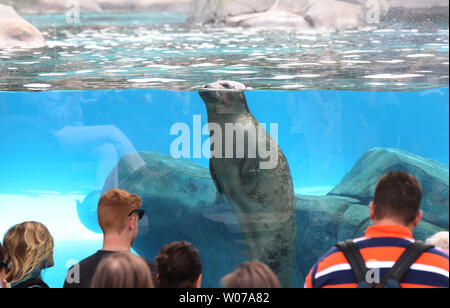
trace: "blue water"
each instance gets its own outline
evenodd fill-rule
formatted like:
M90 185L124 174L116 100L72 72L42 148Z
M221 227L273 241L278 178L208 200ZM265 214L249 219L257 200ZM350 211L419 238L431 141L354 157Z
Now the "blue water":
M201 119L201 127L207 123L206 109L197 92L140 89L136 90L101 90L30 92L0 92L0 235L13 225L26 220L35 220L45 223L55 238L55 268L46 271L45 278L53 288L62 286L68 261L82 259L100 248L102 236L87 229L79 220L76 210L76 200L82 201L88 194L101 189L108 174L122 156L134 151L151 151L171 156L171 143L178 137L170 134L170 128L176 123L187 123L192 133L196 131L194 116ZM259 122L278 124L278 141L289 162L296 192L304 194L318 195L325 194L341 180L362 154L373 147L398 148L429 159L449 164L449 88L446 87L414 92L306 91L251 91L246 93L250 110ZM190 156L182 158L208 167L208 157L193 158L195 149L191 143ZM208 142L208 136L202 135L201 143ZM144 256L151 259L155 256Z
M0 91L58 90L127 89L145 88L180 90L184 91L220 79L237 79L254 89L275 90L314 90L318 89L404 91L443 87L449 87L449 35L448 24L406 23L387 21L369 28L331 32L261 31L254 29L227 26L205 27L197 25L185 25L186 14L139 13L129 14L107 13L82 13L80 24L68 24L63 14L24 16L42 32L47 41L48 47L32 50L10 49L0 50Z

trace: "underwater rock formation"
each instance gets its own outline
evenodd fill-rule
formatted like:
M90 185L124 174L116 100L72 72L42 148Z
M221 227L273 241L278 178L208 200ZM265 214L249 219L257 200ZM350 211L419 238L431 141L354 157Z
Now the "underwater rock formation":
M353 168L343 179L329 194L330 195L351 197L357 199L366 204L373 199L374 192L378 178L388 171L404 171L416 176L422 185L423 193L421 208L424 212L423 220L448 230L449 224L449 166L442 163L423 158L401 150L395 149L390 149L374 148L365 153L358 161Z
M45 39L41 32L30 23L24 19L10 6L0 4L0 49L16 47L23 48L38 48L46 46Z
M187 161L177 159L154 153L138 153L147 165L132 173L128 166L126 156L116 166L119 177L119 187L141 196L147 213L140 225L140 232L133 248L142 256L152 260L157 255L161 247L173 241L188 240L199 248L204 266L204 287L219 287L221 278L232 271L243 261L248 259L247 252L236 216L225 198L216 199L216 188L212 180L208 169ZM413 155L404 151L375 148L364 154L353 169L329 195L321 196L296 195L295 202L297 229L297 246L293 280L293 287L301 287L306 276L314 263L338 241L362 236L366 227L370 224L368 204L371 200L375 183L380 175L397 168L410 172L419 177L424 188L424 219L415 230L415 238L423 240L440 231L448 230L448 166ZM90 203L88 197L80 206ZM437 218L435 212L440 212L442 220ZM87 212L92 207L86 206ZM90 216L84 215L83 220Z

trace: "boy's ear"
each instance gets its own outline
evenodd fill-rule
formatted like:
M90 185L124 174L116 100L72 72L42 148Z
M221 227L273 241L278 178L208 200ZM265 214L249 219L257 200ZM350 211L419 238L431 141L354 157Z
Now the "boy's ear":
M128 226L129 230L133 230L135 226L135 219L136 217L135 216L131 217L128 221Z
M201 288L202 280L202 274L200 274L195 284L195 288L199 288L197 289Z

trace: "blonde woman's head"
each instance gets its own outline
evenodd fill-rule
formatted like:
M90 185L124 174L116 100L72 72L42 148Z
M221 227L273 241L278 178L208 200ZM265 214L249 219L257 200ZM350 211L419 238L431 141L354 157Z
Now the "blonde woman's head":
M27 222L13 226L7 233L6 233L3 244L8 252L11 264L11 269L7 275L7 280L12 283L18 282L37 272L54 265L53 256L54 242L53 238L46 227L42 224L37 222Z
M94 288L153 288L154 286L152 278L152 274L147 263L141 258L129 252L117 252L104 259L99 265L92 280L91 287Z

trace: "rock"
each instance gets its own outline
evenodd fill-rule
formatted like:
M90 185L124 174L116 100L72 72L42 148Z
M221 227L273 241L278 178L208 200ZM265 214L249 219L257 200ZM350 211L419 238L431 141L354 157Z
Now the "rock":
M289 27L300 31L321 30L336 30L348 28L357 28L360 24L363 11L361 6L346 2L334 0L302 0L256 1L228 0L194 0L194 5L193 12L189 19L192 22L211 23L222 23L252 27L262 27L266 28L279 27Z
M363 11L362 6L340 1L321 0L323 1L317 1L313 2L303 16L308 21L312 28L327 30L336 30L353 28L357 28L362 25L363 15Z
M245 1L239 0L192 0L191 8L188 20L189 23L217 23L224 22L229 17L247 14L257 13L267 11L275 2L275 0L249 0Z
M238 222L231 207L225 198L218 197L208 169L187 161L176 159L155 153L145 152L139 154L147 165L133 172L128 168L130 155L123 157L111 174L119 174L119 187L141 196L147 214L141 222L139 235L133 247L140 255L148 259L153 259L158 253L160 248L173 241L187 240L199 248L204 268L204 287L220 287L220 278L233 271L240 263L248 258ZM441 212L442 220L438 224L426 219L420 223L414 234L415 238L423 240L440 231L448 230L448 166L427 160L399 150L373 149L366 153L337 187L327 196L311 196L297 195L295 203L297 226L297 248L293 283L293 287L302 287L306 276L315 262L339 241L363 236L365 230L370 224L368 205L372 197L375 183L379 176L391 170L403 167L424 180L424 187L430 187L426 183L439 186L447 179L447 190L424 190L426 200L434 200L434 207L424 207L425 218L432 217L437 208ZM92 211L98 196L94 191L77 208L83 223L95 229L96 218ZM104 186L104 192L112 187Z
M12 7L0 4L0 49L16 47L23 48L38 48L46 46L45 38L40 31L27 21L20 16Z
M393 22L397 22L403 20L407 20L413 22L421 21L424 22L433 22L437 23L444 22L448 23L449 15L449 0L425 0L427 1L419 0L388 0L389 6L389 12L386 17L386 20Z
M245 27L266 28L284 28L288 27L294 29L298 31L307 30L311 29L309 24L305 20L302 16L285 11L279 10L272 10L266 12L240 15L227 18L226 23Z
M366 204L373 199L376 184L379 178L384 174L390 171L405 171L417 177L421 183L423 190L423 195L421 208L424 212L424 220L443 228L448 229L449 225L448 214L449 216L449 166L442 163L426 159L401 150L374 148L363 155L348 174L344 177L340 184L331 191L328 195L345 196L355 198Z

